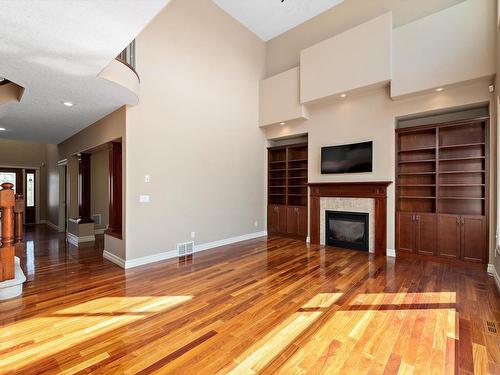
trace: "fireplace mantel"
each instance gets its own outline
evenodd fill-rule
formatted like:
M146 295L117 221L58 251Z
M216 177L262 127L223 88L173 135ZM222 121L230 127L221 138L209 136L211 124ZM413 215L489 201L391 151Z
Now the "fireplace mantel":
M386 255L387 245L387 187L393 182L389 181L366 182L361 182L308 183L310 190L310 236L312 244L320 244L320 198L325 197L371 198L375 199L375 255Z

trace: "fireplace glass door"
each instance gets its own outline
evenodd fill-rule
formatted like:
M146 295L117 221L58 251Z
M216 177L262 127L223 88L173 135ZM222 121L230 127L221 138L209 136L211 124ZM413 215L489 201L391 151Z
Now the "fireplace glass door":
M325 235L326 237L325 242L327 246L332 246L356 250L369 251L369 217L368 213L330 211L326 211L326 221L325 219L326 228Z

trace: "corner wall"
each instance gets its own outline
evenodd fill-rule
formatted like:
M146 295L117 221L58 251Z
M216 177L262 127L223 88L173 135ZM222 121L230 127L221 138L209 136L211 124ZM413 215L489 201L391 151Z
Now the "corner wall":
M140 104L127 109L127 135L126 256L127 260L175 250L177 243L191 241L191 232L195 232L195 243L203 244L258 232L265 231L265 159L266 153L264 132L258 128L259 82L264 77L265 55L265 44L210 1L198 0L173 0L136 39L137 57L137 69L141 77ZM151 203L139 203L139 195L150 195ZM145 175L150 175L151 183L145 183Z

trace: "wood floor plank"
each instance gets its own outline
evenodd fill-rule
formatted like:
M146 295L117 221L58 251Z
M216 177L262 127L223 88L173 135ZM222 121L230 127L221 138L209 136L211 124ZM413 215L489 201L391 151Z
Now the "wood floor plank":
M102 257L103 243L102 236L93 244L75 247L66 243L64 236L42 226L27 230L26 237L34 251L34 258L18 247L17 252L28 279L21 299L0 302L0 374L27 374L85 373L100 374L142 373L169 374L381 374L500 374L500 337L484 331L486 322L500 322L500 296L493 280L479 267L459 266L407 258L373 258L362 252L308 245L302 242L280 237L265 237L195 254L191 259L164 261L124 271Z

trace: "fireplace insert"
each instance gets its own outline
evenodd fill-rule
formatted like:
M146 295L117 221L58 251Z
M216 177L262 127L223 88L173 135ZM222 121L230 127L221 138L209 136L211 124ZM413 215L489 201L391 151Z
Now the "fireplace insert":
M326 229L325 234L326 237L325 242L327 246L332 246L356 250L369 251L369 214L366 213L335 211L326 211L325 220Z

